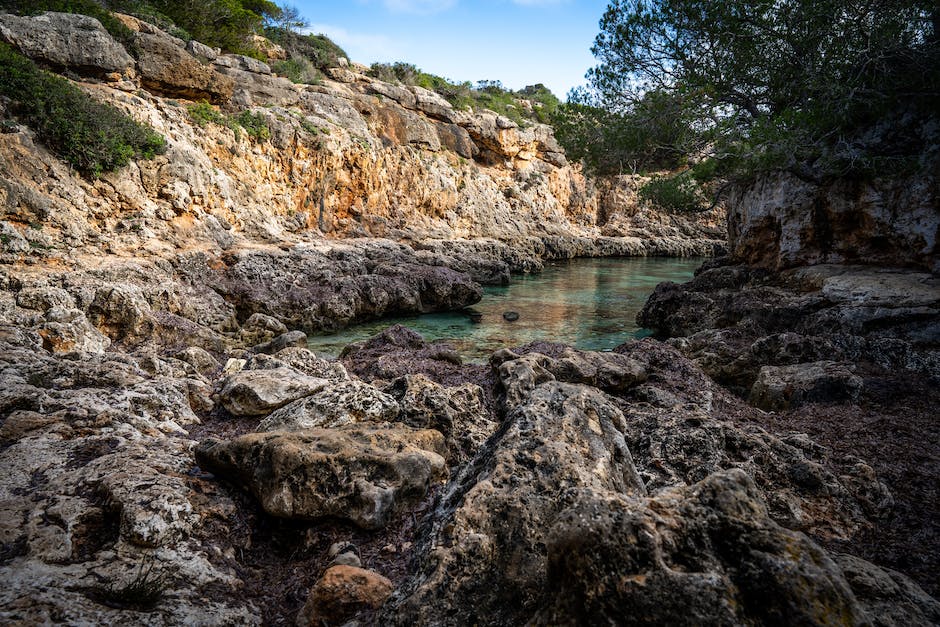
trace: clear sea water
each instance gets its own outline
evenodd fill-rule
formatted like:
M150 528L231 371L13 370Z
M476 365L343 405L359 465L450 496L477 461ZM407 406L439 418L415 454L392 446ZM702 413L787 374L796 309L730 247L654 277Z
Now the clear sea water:
M394 324L401 324L418 332L427 340L447 339L467 360L482 360L500 348L516 346L539 340L560 342L589 350L609 350L629 339L646 335L647 331L636 326L635 317L657 284L663 281L683 282L689 280L703 259L647 258L586 258L567 261L547 262L542 274L514 276L509 286L486 287L482 300L468 309L483 315L479 322L473 322L466 312L451 312L392 318L355 325L333 334L310 337L309 346L317 354L334 357L348 344L371 336ZM503 318L503 312L518 312L519 319L511 323Z

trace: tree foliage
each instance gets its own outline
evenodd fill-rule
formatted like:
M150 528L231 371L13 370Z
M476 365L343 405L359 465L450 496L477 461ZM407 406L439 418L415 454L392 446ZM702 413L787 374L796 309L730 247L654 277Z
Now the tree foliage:
M592 105L602 110L618 130L608 132L607 142L652 166L661 165L660 154L624 130L639 123L655 144L673 144L678 151L710 145L712 155L725 163L717 172L740 175L766 167L784 167L802 171L841 174L876 169L887 160L895 166L926 151L934 140L916 129L940 109L940 60L937 34L940 12L934 0L640 0L612 0L602 19L593 51L600 64L588 73ZM645 113L650 106L685 112L671 117L679 126L667 129ZM890 120L896 137L889 141L874 138L873 127ZM582 103L575 99L574 114ZM655 93L656 103L646 102Z

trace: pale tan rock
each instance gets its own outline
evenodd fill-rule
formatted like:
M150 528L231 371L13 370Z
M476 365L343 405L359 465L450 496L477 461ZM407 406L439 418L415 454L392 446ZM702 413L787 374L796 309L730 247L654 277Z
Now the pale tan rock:
M302 431L249 434L230 441L208 440L197 446L196 456L200 464L222 475L238 480L253 493L268 513L279 517L313 520L329 516L341 518L367 529L382 528L394 513L424 498L431 486L447 476L444 439L438 431L417 430L402 426L345 425L334 429L310 429Z
M243 370L229 376L224 380L219 394L224 407L235 416L261 416L300 398L316 393L328 385L327 380L304 375L290 368L276 368L261 370Z

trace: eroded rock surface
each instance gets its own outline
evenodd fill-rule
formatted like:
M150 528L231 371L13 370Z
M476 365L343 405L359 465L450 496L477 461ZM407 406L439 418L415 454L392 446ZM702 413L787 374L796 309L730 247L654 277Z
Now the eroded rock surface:
M440 432L397 427L346 425L330 429L307 429L302 431L249 434L228 442L208 439L195 450L200 464L247 487L258 499L266 511L274 516L314 520L330 516L348 520L364 528L373 529L382 527L392 513L425 497L432 485L447 477L447 468L443 458L446 449Z

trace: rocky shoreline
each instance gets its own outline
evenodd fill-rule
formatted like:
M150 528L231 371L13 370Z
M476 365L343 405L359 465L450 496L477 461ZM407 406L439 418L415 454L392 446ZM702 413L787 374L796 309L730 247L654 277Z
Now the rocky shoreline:
M450 310L474 303L486 284L504 284L514 272L536 272L546 259L612 255L712 255L725 249L722 210L694 216L658 213L636 203L634 177L590 181L557 150L548 127L520 128L488 112L462 113L422 91L381 83L345 67L319 86L295 86L256 61L186 44L149 25L129 19L141 58L130 57L95 21L54 15L24 18L0 15L0 35L31 55L79 73L83 89L155 125L170 141L167 155L94 180L81 178L48 153L21 124L0 135L0 566L0 620L16 624L598 624L631 618L643 624L940 624L936 585L938 440L936 417L940 297L930 250L910 259L918 270L860 267L816 237L824 228L778 229L786 211L744 212L734 199L730 249L739 259L709 261L690 284L659 286L640 318L661 335L599 354L548 343L501 349L485 364L465 364L451 347L398 326L349 347L333 362L308 351L305 334L396 313ZM220 126L198 126L175 99L198 96L254 111L268 120L271 141L255 142ZM108 56L74 59L57 46L78 30ZM749 241L770 243L762 257L740 258ZM818 206L813 225L837 223Z

